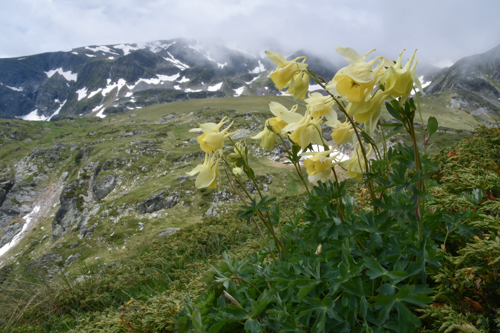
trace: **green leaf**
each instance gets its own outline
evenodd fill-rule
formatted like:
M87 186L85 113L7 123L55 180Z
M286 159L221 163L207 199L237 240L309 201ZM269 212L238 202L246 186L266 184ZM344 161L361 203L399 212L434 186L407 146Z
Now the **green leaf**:
M319 281L310 280L312 281L307 284L307 285L300 288L297 294L298 300L299 302L302 301L313 288L321 282Z
M397 113L393 106L393 105L389 104L391 103L386 102L386 107L388 111L393 117L401 122L402 122L402 120L401 116Z
M193 327L195 328L195 332L203 332L203 326L202 321L201 312L197 310L195 310L193 314L192 319Z
M244 329L247 331L245 332L256 333L261 333L265 330L264 329L257 319L250 318L245 322Z
M429 137L433 134L438 130L438 122L436 118L435 117L431 117L428 119L427 130Z
M365 273L373 280L380 276L385 275L387 274L387 270L382 267L373 257L364 257L363 260L365 264L365 268L366 267L370 269Z

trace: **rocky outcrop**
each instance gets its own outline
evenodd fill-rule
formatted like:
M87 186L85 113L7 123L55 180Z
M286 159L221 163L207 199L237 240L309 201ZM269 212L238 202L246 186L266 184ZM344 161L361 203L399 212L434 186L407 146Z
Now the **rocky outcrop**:
M60 207L52 223L52 240L53 242L65 234L70 230L70 226L76 222L77 224L81 223L82 215L81 207L83 203L83 199L79 194L79 185L77 181L75 181L64 187L60 196Z
M116 186L116 179L114 175L110 174L103 178L98 184L94 185L94 197L95 201L99 201L106 197L109 193L111 193Z
M150 213L164 209L168 209L174 207L179 201L180 195L176 191L170 194L166 194L165 190L154 195L149 199L143 202L140 202L137 207L138 212L143 214L146 213Z
M8 226L5 230L3 235L0 239L0 248L9 243L14 237L14 236L20 232L22 228L22 224L17 222Z

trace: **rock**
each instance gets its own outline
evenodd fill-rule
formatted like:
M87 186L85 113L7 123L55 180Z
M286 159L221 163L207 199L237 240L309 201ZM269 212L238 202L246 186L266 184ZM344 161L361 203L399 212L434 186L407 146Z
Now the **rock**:
M251 194L252 193L256 190L256 188L253 183L247 183L245 187L246 191Z
M264 192L268 192L269 190L269 186L266 184L263 185L263 190Z
M81 275L79 276L75 279L75 283L81 283L86 282L84 281L90 278L90 276L86 275Z
M181 176L177 178L174 180L179 181L179 184L183 184L186 180L187 178L188 180L188 176Z
M219 217L220 215L217 210L216 207L216 205L212 205L207 211L204 215L206 217Z
M72 249L78 247L79 243L80 242L76 242L72 244L67 248Z
M180 194L175 192L166 197L165 196L166 191L161 191L149 199L145 201L138 204L137 209L142 214L146 213L150 213L161 210L161 209L166 208L168 209L173 207L179 202Z
M2 237L0 240L0 248L6 244L10 243L13 238L22 230L22 224L20 223L15 223L10 225L6 228Z
M94 196L96 201L99 201L106 197L116 186L116 179L114 175L110 174L103 178L99 183L99 184L94 185Z
M166 229L160 232L157 236L158 237L163 237L174 233L178 231L179 230L181 229L179 228L168 228L170 229Z
M91 236L93 232L97 226L99 224L95 223L90 227L88 229L86 225L81 226L80 231L79 237L81 238L85 238Z
M245 129L239 129L237 133L230 138L235 139L239 139L250 135L252 133L249 130Z
M167 115L163 115L161 119L160 118L160 122L161 124L165 123L170 120L178 116L177 115L176 113L175 113L174 113Z
M73 196L79 186L77 180L64 187L60 197L60 207L52 223L52 241L54 242L60 237L64 235L69 231L72 224L77 223L78 227L82 220L82 213L78 206L81 205L82 198Z
M77 255L70 255L65 261L65 265L68 265L77 260L82 256L79 254L75 254ZM77 242L76 244L78 244Z

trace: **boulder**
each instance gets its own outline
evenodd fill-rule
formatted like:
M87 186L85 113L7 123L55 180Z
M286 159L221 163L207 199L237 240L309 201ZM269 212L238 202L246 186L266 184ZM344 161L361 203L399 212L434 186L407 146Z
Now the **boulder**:
M110 174L103 178L98 184L94 185L94 197L96 201L99 201L106 197L116 186L116 179L114 175Z
M161 191L145 201L138 204L137 208L138 212L143 214L146 213L150 213L161 210L161 209L166 208L168 209L174 207L179 201L180 195L176 192L170 194L166 197L166 191Z

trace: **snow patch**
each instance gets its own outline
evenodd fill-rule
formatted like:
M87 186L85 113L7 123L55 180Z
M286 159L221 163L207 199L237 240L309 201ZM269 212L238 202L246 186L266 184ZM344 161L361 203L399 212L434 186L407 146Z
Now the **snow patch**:
M78 95L78 101L79 101L84 98L86 97L87 93L87 88L85 87L83 88L76 91L76 92Z
M59 114L60 111L65 104L67 100L65 100L65 101L61 103L59 108L46 120L50 121L51 119L51 118L58 114ZM56 101L59 103L60 103L57 99Z
M226 62L223 64L217 63L218 68L223 69L227 64L227 62Z
M243 92L245 88L243 85L242 87L235 89L234 88L235 94L236 96L240 96Z
M182 89L179 85L175 85L174 88L176 90L182 90Z
M170 53L171 52L167 52L170 57L171 58L166 58L164 57L165 60L173 63L173 65L182 70L184 70L188 68L190 68L191 67L187 65L174 58Z
M309 85L309 89L307 90L312 91L319 90L323 90L322 86L318 84L314 84L316 85Z
M48 118L44 116L39 116L37 112L38 112L38 109L35 109L35 110L24 116L18 117L24 120L33 121L44 121Z
M184 76L183 76L181 80L177 81L180 83L182 83L190 81L190 79L189 79Z
M40 206L36 206L31 212L23 217L25 221L25 223L24 223L21 231L15 235L11 241L3 246L0 250L0 257L12 248L20 241L22 233L26 231L30 224L34 214L35 214L40 210Z
M248 82L244 82L248 85L256 81L259 77L260 76L257 76L250 81Z
M176 44L176 41L169 43L162 44L162 42L158 41L154 42L148 43L147 47L148 47L150 51L154 53L158 53L160 51L168 49L170 46Z
M22 87L18 88L9 86L6 85L6 87L10 89L15 91L22 92L23 90L23 88Z
M202 90L201 89L197 90L193 90L189 88L188 88L184 91L187 92L201 92Z
M77 74L70 71L66 71L66 72L61 68L57 68L59 69L51 70L44 73L50 78L56 73L58 73L66 79L66 80L71 81L77 81Z
M210 91L216 91L220 90L221 86L222 86L223 82L221 82L212 86L209 86L207 90Z
M116 59L112 56L108 57L109 60L113 60Z
M97 57L94 55L88 54L84 54L88 57Z
M201 44L198 42L196 42L196 44L189 45L188 48L192 49L198 52L207 58L209 61L216 62L216 60L212 58L211 59L210 52L204 53Z
M71 52L72 54L79 55L78 52Z
M102 91L102 88L99 88L98 90L91 92L88 96L89 100L91 98L98 93Z
M88 46L84 48L93 52L98 52L109 53L113 54L118 55L117 53L113 51L109 48L106 46L98 46L93 48Z
M258 61L258 66L254 69L252 71L248 71L250 72L248 73L257 74L261 73L265 71L265 68L264 63L263 65L259 59Z
M131 97L133 94L133 92L127 92L125 96L127 98Z
M142 48L136 45L138 44L134 44L137 46L134 46L130 44L120 44L118 45L117 45L112 46L116 49L120 49L122 50L124 54L123 55L125 56L129 54L130 54L131 51L134 51L139 49Z

